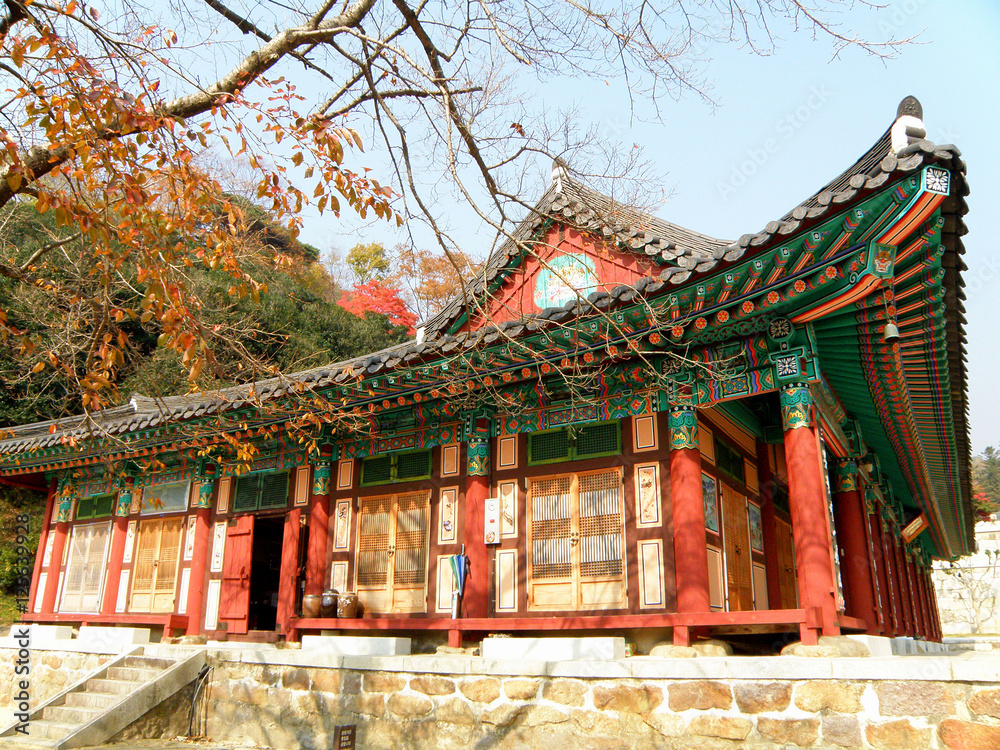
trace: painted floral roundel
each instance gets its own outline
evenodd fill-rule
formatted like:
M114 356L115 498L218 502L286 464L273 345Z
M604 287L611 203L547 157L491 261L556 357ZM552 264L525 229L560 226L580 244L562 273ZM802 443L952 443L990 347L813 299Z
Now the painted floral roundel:
M584 297L596 290L599 283L593 259L582 253L569 253L550 259L537 276L534 292L534 303L540 309L565 305L569 301L577 299L577 294Z

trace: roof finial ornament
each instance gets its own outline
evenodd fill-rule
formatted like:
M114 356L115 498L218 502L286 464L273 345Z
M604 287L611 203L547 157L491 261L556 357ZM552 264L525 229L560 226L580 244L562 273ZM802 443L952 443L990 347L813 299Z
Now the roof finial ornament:
M897 109L897 117L890 131L891 143L891 148L894 153L898 153L904 147L915 141L926 139L926 130L923 123L923 113L921 104L913 95L904 98L900 103Z
M552 183L555 187L557 192L563 192L563 180L569 180L569 171L566 162L560 157L556 157L553 161L551 176Z
M922 120L923 116L922 106L919 101L915 96L907 95L900 103L897 109L897 119L904 116L911 116Z

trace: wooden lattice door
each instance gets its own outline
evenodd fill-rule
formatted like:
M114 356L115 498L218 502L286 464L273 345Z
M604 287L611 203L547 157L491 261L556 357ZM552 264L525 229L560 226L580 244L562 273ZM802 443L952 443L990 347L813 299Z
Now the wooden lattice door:
M130 612L173 612L175 607L175 595L181 538L184 522L183 518L147 519L140 522L130 601Z
M60 612L97 612L100 607L101 594L105 571L110 525L110 521L76 526L71 531L68 559L59 609Z
M753 610L752 567L746 498L723 483L722 488L723 524L728 590L728 610Z
M535 610L615 609L626 607L623 543L624 524L621 470L605 471L529 480L529 534L528 607Z
M795 567L793 539L790 524L780 519L775 519L778 574L782 608L794 610L797 606L797 589Z
M361 499L358 516L358 541L356 563L356 591L366 611L388 613L407 613L426 612L426 595L428 560L430 494L426 490L398 495L388 495Z

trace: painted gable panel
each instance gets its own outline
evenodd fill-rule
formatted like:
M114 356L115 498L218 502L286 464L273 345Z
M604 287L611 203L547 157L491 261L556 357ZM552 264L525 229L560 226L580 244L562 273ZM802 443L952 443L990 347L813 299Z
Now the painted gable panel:
M545 242L534 245L534 253L525 258L517 269L509 272L507 278L493 294L488 317L480 315L472 320L471 326L473 330L489 323L495 324L537 314L549 307L561 306L576 298L575 288L584 297L596 291L609 291L620 284L633 284L641 278L657 271L656 265L648 256L611 250L604 242L566 227L554 226L548 230Z

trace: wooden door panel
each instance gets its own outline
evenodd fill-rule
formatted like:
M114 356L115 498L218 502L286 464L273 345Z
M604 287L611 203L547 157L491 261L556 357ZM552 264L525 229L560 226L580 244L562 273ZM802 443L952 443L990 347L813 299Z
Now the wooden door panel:
M155 566L155 579L152 596L151 611L160 613L173 611L175 606L175 592L181 541L184 525L184 518L173 518L163 520L157 559Z
M368 611L384 613L411 613L426 612L426 594L428 561L430 494L427 490L398 496L393 495L364 498L359 501L357 554L355 570L356 590L363 605Z
M575 603L572 501L572 479L567 476L553 479L534 480L529 482L530 508L530 543L528 607L547 610L572 609Z
M429 492L422 491L399 496L396 502L396 518L392 560L392 612L426 612L427 561L429 537Z
M528 608L538 610L617 609L627 606L624 565L624 519L621 471L616 470L556 477L529 481L529 514Z
M129 610L135 612L149 612L152 605L156 566L156 561L162 524L161 519L146 519L139 522L137 547L134 557L134 561L132 576L132 586Z
M778 574L782 608L793 609L797 607L797 589L794 562L794 552L791 528L788 523L780 519L776 519L776 535Z
M236 634L246 634L248 626L250 587L250 569L252 562L253 532L255 516L251 515L238 516L234 525L228 527L220 598L219 617L227 621L228 632Z
M727 576L729 587L729 611L753 609L752 575L751 566L751 553L749 545L749 531L745 497L723 483L722 488Z

